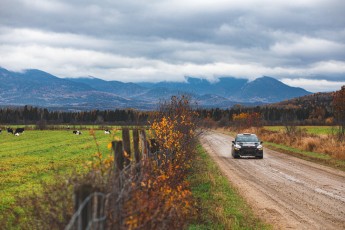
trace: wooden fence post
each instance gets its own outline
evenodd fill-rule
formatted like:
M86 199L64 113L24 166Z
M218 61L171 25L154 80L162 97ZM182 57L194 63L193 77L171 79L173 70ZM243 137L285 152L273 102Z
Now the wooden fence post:
M133 129L133 137L134 151L134 155L136 163L139 163L140 161L139 143L139 133L138 129Z
M94 220L99 219L105 215L104 212L104 204L105 200L103 197L95 195L92 200L92 220ZM104 222L95 222L93 223L92 224L91 229L104 229Z
M129 130L128 128L124 128L122 131L123 146L123 150L127 153L128 157L125 157L125 161L124 162L126 166L130 164L131 149L130 146L130 135Z
M146 137L146 131L144 130L140 130L140 134L141 144L142 157L145 159L148 158L149 152L148 143Z
M115 166L115 172L119 172L119 173L123 170L124 166L125 159L124 155L123 146L123 142L121 141L113 141L112 143L112 147L114 152ZM114 226L115 229L120 229L122 225L121 206L121 199L118 204L115 205L115 209L113 213L113 220L117 220L117 225L119 226ZM119 190L120 192L123 186L121 175L116 179L117 181L117 185L115 183L115 186L117 186Z
M116 170L122 171L124 167L124 156L123 152L122 141L114 141L112 142L112 146L114 153L114 157L116 166L115 169Z
M74 208L75 212L77 212L80 206L84 201L92 192L92 186L87 184L84 184L77 188L74 192ZM76 222L75 222L77 229L86 229L88 223L91 218L92 214L92 206L90 201L82 210Z

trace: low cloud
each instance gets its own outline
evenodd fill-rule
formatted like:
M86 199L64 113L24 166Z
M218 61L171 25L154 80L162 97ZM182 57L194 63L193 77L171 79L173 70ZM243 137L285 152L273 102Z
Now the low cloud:
M319 92L336 91L341 89L342 88L340 87L345 85L345 81L333 82L335 81L321 80L304 79L302 78L294 79L284 78L286 79L282 79L282 82L288 85L296 87L300 87L312 92Z

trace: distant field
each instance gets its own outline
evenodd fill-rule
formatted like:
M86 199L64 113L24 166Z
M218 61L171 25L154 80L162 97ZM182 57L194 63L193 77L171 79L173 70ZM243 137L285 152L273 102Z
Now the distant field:
M298 126L299 128L306 129L308 134L325 135L334 133L337 129L337 126ZM268 130L275 131L285 131L285 127L283 126L265 126L264 128Z
M73 134L71 130L62 130L57 131L26 131L19 137L5 133L0 134L0 212L14 201L13 194L25 194L38 187L40 180L49 181L56 170L63 173L67 173L75 170L83 170L85 162L91 160L93 154L97 152L97 148L92 136L90 136L88 130L82 130L83 134L78 136ZM107 148L107 144L113 139L113 135L106 135L101 131L96 131L96 136L100 146L100 151L104 154L110 154L110 150Z

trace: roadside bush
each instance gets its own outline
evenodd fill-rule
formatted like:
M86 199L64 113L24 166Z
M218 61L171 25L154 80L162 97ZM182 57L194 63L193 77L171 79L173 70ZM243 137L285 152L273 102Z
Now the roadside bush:
M319 138L311 137L307 137L303 139L303 142L302 140L304 150L311 152L312 152L317 149L318 146L321 146L320 141L320 139Z
M237 114L233 114L232 119L233 125L239 130L246 128L253 127L260 127L262 124L262 118L261 114L256 112L250 113L242 113L244 112Z
M339 145L335 153L333 154L335 158L336 158L340 159L345 160L345 146L343 145L341 146Z
M198 124L202 127L208 129L212 129L217 127L217 122L212 119L208 117L204 119Z
M229 119L226 117L222 117L218 122L218 126L221 127L225 127L229 125Z

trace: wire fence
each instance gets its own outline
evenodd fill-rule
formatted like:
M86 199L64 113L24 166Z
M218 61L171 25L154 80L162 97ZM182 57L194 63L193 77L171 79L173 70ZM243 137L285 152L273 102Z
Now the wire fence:
M165 154L159 150L158 144L152 139L148 142L146 138L145 130L140 130L140 136L138 130L133 130L134 153L135 159L127 162L126 155L130 154L130 140L128 130L123 130L123 141L114 141L112 145L114 153L114 169L111 176L109 177L108 192L104 193L100 192L93 192L94 189L90 185L77 187L74 194L75 212L64 230L81 230L88 229L92 230L107 229L123 229L124 224L123 222L129 213L122 213L123 205L132 199L131 195L140 188L143 175L143 170L147 166L144 159L151 159L156 165L160 165L165 160L170 159L172 154ZM133 210L133 213L137 212L143 207L138 207L138 210ZM141 144L141 154L139 154L139 144Z
M107 203L108 195L98 192L94 192L87 197L79 206L78 210L75 212L67 226L66 225L65 230L93 230L104 229L105 225L106 217L105 210L105 206Z

